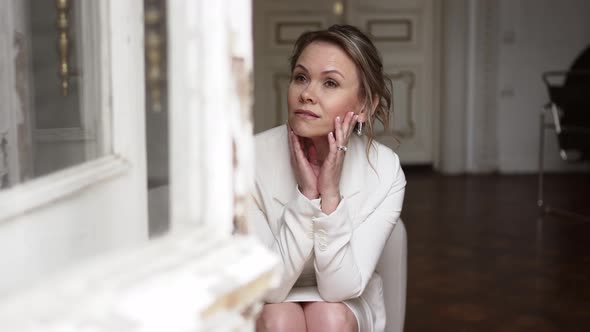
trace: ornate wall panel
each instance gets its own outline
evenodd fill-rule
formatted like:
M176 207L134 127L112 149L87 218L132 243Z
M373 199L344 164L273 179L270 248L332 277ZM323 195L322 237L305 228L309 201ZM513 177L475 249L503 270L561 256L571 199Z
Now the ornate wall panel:
M381 124L376 125L375 132L378 140L384 144L399 152L418 148L423 149L425 145L424 140L423 127L429 126L423 113L425 106L423 93L423 85L424 75L423 68L419 65L407 65L386 67L386 73L391 79L393 91L393 99L390 111L390 122L388 128L384 128Z
M360 13L356 19L355 24L364 30L372 39L382 52L393 51L420 51L424 42L424 23L423 12L416 10L410 11L394 12L389 13L385 12Z
M379 128L379 140L395 149L404 163L433 163L433 141L436 134L434 129L438 108L438 95L439 88L437 32L441 5L435 0L375 0L317 1L259 0L254 2L255 78L255 131L259 132L284 123L287 119L287 90L289 79L288 61L294 41L303 31L326 28L335 23L354 25L369 35L380 52L386 72L392 77L395 110L390 128Z
M349 7L350 7L362 10L374 10L377 8L383 10L398 10L411 9L422 8L431 1L425 0L364 0L348 0Z
M324 15L313 14L309 15L288 15L278 12L280 13L268 13L267 20L268 32L265 37L266 47L276 53L290 52L294 43L299 35L307 31L317 30L327 28L329 23Z
M415 73L409 70L403 70L401 71L389 74L392 81L393 89L393 104L391 108L392 114L394 117L390 128L393 128L393 133L400 138L411 138L415 136L416 125L415 120L416 116L415 112L416 106L416 88L416 77Z
M374 42L410 42L414 39L413 35L414 35L413 31L415 28L415 24L411 19L405 18L392 18L388 19L367 19L365 30L371 35Z

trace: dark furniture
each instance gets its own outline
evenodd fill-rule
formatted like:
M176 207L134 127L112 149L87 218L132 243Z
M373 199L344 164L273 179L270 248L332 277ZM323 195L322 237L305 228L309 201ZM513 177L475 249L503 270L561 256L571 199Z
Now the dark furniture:
M538 190L538 199L537 203L543 213L552 212L590 220L590 216L581 215L575 212L550 206L544 200L543 192L544 158L544 148L545 130L550 129L554 131L557 138L560 156L565 161L573 163L590 161L590 47L587 47L575 61L569 71L552 71L543 73L542 77L548 91L549 101L544 107L540 115L539 171ZM547 113L551 119L551 122L546 122Z

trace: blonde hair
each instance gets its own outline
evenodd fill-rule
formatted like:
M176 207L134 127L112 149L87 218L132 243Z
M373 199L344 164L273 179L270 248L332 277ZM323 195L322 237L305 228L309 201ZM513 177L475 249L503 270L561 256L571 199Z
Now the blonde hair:
M384 128L388 128L389 122L389 112L392 101L392 87L391 80L384 74L382 60L377 49L368 37L355 27L348 25L333 25L327 29L315 31L305 32L296 40L290 60L291 73L295 67L298 59L306 47L312 43L319 41L331 43L340 47L352 60L356 65L361 83L359 92L365 111L369 112L366 123L367 134L368 138L367 155L374 138L374 121L377 120L382 123ZM372 100L378 96L378 104L373 113L374 104Z

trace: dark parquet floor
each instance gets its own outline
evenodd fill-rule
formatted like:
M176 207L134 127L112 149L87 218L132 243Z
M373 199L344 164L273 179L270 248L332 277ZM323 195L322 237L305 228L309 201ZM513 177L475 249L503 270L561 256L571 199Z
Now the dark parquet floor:
M509 332L526 331L590 331L590 223L556 215L540 215L536 206L537 178L533 175L442 176L429 171L407 170L406 174L408 181L403 216L408 232L408 279L405 332L440 331L466 332L477 331ZM561 175L551 174L546 177L546 202L590 215L590 174Z

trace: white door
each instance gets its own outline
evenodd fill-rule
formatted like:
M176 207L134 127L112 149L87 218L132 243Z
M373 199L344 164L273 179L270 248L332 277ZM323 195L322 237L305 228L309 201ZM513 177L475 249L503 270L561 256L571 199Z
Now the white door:
M30 37L38 31L31 31L31 9L40 5L37 1L1 0L0 5L0 53L0 95L4 98L0 114L1 128L7 128L2 134L2 142L0 177L5 185L0 192L0 271L0 297L39 280L52 273L97 254L148 241L146 197L144 103L144 81L143 60L143 9L141 0L115 1L58 1L50 3L58 7L58 14L47 12L55 20L60 19L61 29L52 24L48 29L55 32L50 49L55 52L58 40L67 46L56 57L60 62L50 69L58 87L61 83L57 68L64 68L61 60L68 64L68 53L78 49L78 66L68 69L70 84L79 83L80 126L59 128L50 132L36 130L33 115L46 116L44 102L35 102L35 97L46 93L34 87L33 60L35 49ZM35 159L49 156L62 162L60 155L69 147L86 146L82 161L58 170L35 175L26 165ZM40 138L53 142L54 151L31 147Z
M410 1L406 0L360 0L286 1L254 0L255 67L256 71L255 94L255 127L258 132L286 122L286 91L289 79L288 59L295 40L303 31L326 28L335 23L355 25L370 36L382 55L386 74L393 80L393 115L390 127L377 133L377 139L395 150L404 164L431 164L435 162L434 142L439 105L439 52L438 39L441 11L439 1L431 0Z

